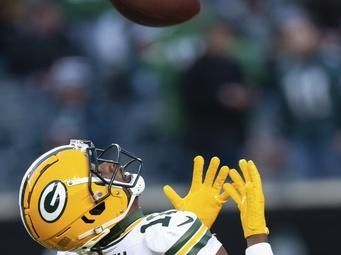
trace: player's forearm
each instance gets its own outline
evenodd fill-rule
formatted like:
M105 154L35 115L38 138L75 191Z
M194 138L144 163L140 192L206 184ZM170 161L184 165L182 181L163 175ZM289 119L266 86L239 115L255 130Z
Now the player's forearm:
M255 235L251 236L246 239L247 241L247 247L249 247L256 244L260 243L264 243L268 242L268 240L267 235L263 234L258 234L260 235Z
M247 238L247 244L248 248L246 250L246 255L273 255L273 253L270 245L268 242L267 235L265 234L260 234L258 235L254 235Z

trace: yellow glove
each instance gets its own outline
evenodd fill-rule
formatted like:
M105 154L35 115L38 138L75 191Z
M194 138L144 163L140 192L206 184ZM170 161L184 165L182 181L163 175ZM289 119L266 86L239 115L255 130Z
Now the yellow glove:
M216 157L213 157L210 162L206 175L203 182L203 176L204 160L202 156L198 156L194 158L194 160L192 183L188 193L183 199L167 184L163 189L165 194L176 209L186 211L190 211L196 214L206 227L210 228L212 226L221 210L222 206L227 200L229 196L226 192L221 193L224 184L229 172L229 168L226 166L221 167L217 176L217 171L220 163L220 159Z
M233 181L233 184L224 184L224 189L231 197L237 204L240 211L240 216L245 238L258 234L269 234L269 230L266 226L265 213L265 203L262 185L261 178L257 169L253 161L247 161L243 159L239 161L239 165L243 174L244 180L240 175L235 169L230 170L230 175Z

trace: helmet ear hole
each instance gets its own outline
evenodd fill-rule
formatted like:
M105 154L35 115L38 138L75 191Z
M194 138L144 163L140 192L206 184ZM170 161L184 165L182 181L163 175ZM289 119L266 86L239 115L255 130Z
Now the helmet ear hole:
M89 224L93 223L96 221L93 219L88 219L85 215L80 218L82 219L84 223Z
M101 203L91 210L88 212L92 215L98 215L102 214L105 209L105 202L103 202Z

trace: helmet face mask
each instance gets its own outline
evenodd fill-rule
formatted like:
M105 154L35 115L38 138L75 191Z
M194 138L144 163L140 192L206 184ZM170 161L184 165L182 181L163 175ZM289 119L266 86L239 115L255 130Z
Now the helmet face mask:
M104 149L96 148L91 141L83 140L71 140L69 145L60 146L45 153L32 163L23 178L19 194L19 204L22 220L27 231L34 240L46 247L59 250L86 251L107 234L113 226L126 217L136 197L142 193L145 187L143 179L140 175L142 168L142 160L123 149L117 144L112 144Z
M111 187L115 186L129 189L135 187L139 179L142 167L142 160L125 150L119 144L112 144L104 149L96 148L91 141L80 141L88 145L86 150L89 160L89 191L95 202L100 203L111 195ZM99 197L94 191L93 187L94 183L105 185L107 188L107 193L103 194ZM106 164L111 164L114 170L109 177L108 173L104 174L100 166Z

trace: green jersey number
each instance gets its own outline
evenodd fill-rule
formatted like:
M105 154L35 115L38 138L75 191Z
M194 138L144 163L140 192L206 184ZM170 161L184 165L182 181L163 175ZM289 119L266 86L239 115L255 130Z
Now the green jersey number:
M146 229L151 226L158 224L161 224L163 228L164 227L168 227L171 219L171 216L167 216L177 212L176 210L170 210L162 213L156 213L151 215L146 218L147 221L151 221L150 222L142 226L141 227L140 231L142 232L140 233L145 233Z

